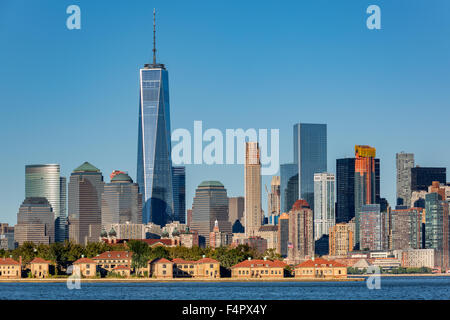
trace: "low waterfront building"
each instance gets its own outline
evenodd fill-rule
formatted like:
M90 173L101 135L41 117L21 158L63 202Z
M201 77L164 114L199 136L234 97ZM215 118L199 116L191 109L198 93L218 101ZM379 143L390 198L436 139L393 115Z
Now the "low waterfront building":
M17 262L17 261L11 258L0 258L0 279L11 278L21 278L21 262Z
M181 277L204 278L220 278L220 263L216 260L209 258L203 258L197 261L190 261L178 258L172 260L174 264L173 267L173 273L174 277Z
M159 259L155 259L148 262L148 275L149 277L158 278L173 278L173 276L174 262L164 258L157 258Z
M326 260L322 258L315 258L303 262L296 266L295 267L295 278L327 278L329 279L333 278L347 278L347 268L344 264L331 260Z
M132 252L124 251L106 251L97 256L91 259L97 263L98 268L103 274L107 272L111 272L115 268L118 266L131 267Z
M49 277L50 273L50 267L53 263L44 259L37 257L35 257L30 263L30 267L31 273L34 278L45 278Z
M283 262L278 260L273 261L265 259L264 260L256 259L254 260L250 259L241 262L231 267L232 273L233 278L272 278L284 278L284 269L287 265Z
M118 265L112 269L111 273L119 275L123 277L130 277L131 273L131 268L123 265Z
M436 257L434 249L411 249L407 250L402 250L394 251L394 253L400 260L401 258L401 263L402 267L413 267L418 268L422 267L433 268L435 267L435 263Z
M88 278L93 277L95 277L97 273L97 266L96 261L95 261L91 259L82 257L73 263L74 267L79 269L80 276ZM74 272L75 274L75 269Z

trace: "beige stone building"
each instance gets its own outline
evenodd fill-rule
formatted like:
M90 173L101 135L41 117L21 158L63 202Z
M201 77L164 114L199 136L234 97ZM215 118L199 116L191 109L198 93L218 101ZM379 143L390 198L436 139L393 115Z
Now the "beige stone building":
M329 255L332 256L346 257L349 252L353 250L353 232L349 223L338 223L330 228L329 233Z
M126 251L106 251L97 256L92 259L97 263L99 271L103 273L107 272L111 272L112 270L118 266L131 267L132 256L132 252Z
M308 260L296 266L295 267L295 278L303 278L307 279L312 278L336 279L341 278L347 278L347 267L341 263L331 260L326 260L322 258L317 258Z
M111 272L112 273L120 275L124 277L130 277L131 273L131 268L123 265L119 265L115 267L114 267Z
M278 260L270 261L272 260L260 260L257 259L253 260L246 260L239 263L231 267L232 271L232 277L235 278L284 278L284 269L287 265L283 262Z
M245 177L245 206L244 219L245 233L247 237L256 236L260 227L261 227L263 217L261 203L261 168L259 146L257 142L246 142L246 149L244 173Z
M9 258L0 258L0 279L11 278L21 278L21 263L14 260L15 259Z
M50 276L50 267L53 263L50 261L48 261L38 257L35 257L30 263L30 267L32 276L35 278L46 278Z
M167 259L163 258L160 258L149 261L148 266L148 274L150 277L159 278L173 278L173 274L174 264L173 262Z
M89 278L91 277L95 277L97 272L97 265L95 261L91 259L82 257L74 262L73 264L74 268L79 268L80 274L83 277ZM75 274L75 269L74 272Z
M173 267L173 277L182 277L205 278L220 278L220 263L216 260L209 258L203 258L197 261L189 261L182 259L177 258L172 260L174 264Z

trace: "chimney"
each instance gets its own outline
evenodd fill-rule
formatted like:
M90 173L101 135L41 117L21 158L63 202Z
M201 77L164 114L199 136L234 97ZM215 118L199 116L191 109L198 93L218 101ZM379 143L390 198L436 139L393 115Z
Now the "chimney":
M267 257L264 257L264 261L267 261Z
M19 260L20 268L22 268L22 256L19 256Z
M249 262L252 258L250 257L248 257Z
M315 261L315 256L313 255L312 257L312 261Z
M84 258L84 254L83 255L82 253L81 258Z
M205 258L206 256L207 255L202 255L202 258Z

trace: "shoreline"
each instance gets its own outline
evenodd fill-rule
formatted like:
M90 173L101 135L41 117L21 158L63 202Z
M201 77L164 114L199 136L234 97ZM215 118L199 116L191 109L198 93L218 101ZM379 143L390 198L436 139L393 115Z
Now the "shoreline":
M443 277L450 276L450 274L448 273L441 273L443 274L437 273L439 274L434 273L426 274L428 273L422 274L412 274L414 273L406 274L392 274L387 273L383 274L378 274L379 276L384 277ZM347 275L350 277L366 277L364 278L371 276L370 274L359 274L357 275Z
M100 278L90 279L84 278L78 280L85 283L100 283L104 282L119 283L148 283L169 282L173 283L180 282L202 282L207 283L230 282L282 282L346 282L365 281L365 278L357 277L350 277L343 279L307 279L285 278L263 279L241 279L229 278L207 279L177 278L169 279L138 278L125 278L121 279L107 278ZM3 283L63 283L74 279L64 278L51 278L39 279L25 278L19 279L0 279L0 284Z

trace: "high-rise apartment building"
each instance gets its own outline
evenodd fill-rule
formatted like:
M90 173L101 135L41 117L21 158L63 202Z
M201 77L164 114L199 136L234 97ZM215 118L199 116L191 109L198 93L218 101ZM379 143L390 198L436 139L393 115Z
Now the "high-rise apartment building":
M314 210L314 174L328 171L327 170L327 128L326 124L315 124L299 123L294 125L293 131L294 135L294 163L298 165L298 172L299 176L298 185L299 192L298 199L304 199L311 205L311 209Z
M437 167L421 167L417 166L411 169L411 191L427 191L429 186L432 185L432 181L439 181L439 183L446 184L446 168L444 167L441 168Z
M280 176L273 176L271 182L271 188L269 193L268 194L268 214L269 216L273 214L278 215L281 213L280 198Z
M353 241L353 235L352 226L348 223L338 223L330 228L329 235L329 255L334 256L340 256L344 257L348 255L348 253L352 251L354 246Z
M294 163L290 164L280 164L280 195L281 211L286 212L290 211L293 205L298 198L299 193L298 176L298 165Z
M366 204L361 206L360 213L360 246L361 250L366 250L375 251L384 249L383 236L383 222L382 218L383 216L380 210L380 204Z
M236 221L237 220L243 221L245 206L245 198L243 197L230 197L229 200L229 222L233 225Z
M309 204L304 200L297 200L289 213L289 231L288 254L288 260L297 262L303 260L308 259L314 256L315 243L314 240L313 212L310 208Z
M376 149L369 146L357 145L355 147L355 220L356 232L355 237L357 247L360 242L360 226L361 228L360 215L361 209L363 205L376 204L380 204L380 178L379 159L375 159L376 153Z
M60 164L37 164L33 165L25 165L25 197L45 197L51 205L54 216L54 220L55 226L54 230L55 234L55 241L59 242L63 242L66 238L66 179L60 176Z
M337 159L336 162L336 223L346 223L355 217L355 158L344 158L342 159Z
M329 230L335 223L335 176L331 173L316 173L314 176L314 203L315 201L314 210L314 239L316 240L320 239L324 235L329 235Z
M140 80L139 116L138 135L137 172L137 182L143 197L143 224L151 222L162 226L173 220L173 214L174 206L172 180L171 139L168 72L164 64L156 63L156 49L154 45L153 52L153 63L147 64L139 72Z
M283 257L287 257L288 253L289 233L289 215L286 213L282 213L280 216L278 224L278 243L277 252Z
M396 154L396 164L397 176L396 185L397 205L403 205L411 208L411 170L414 166L414 154L401 152Z
M442 268L449 268L449 203L442 200L442 196L437 192L426 194L425 199L425 221L426 219L425 228L425 249L435 249L438 254L437 265Z
M245 233L247 237L256 236L258 231L262 224L263 216L261 205L261 173L260 152L258 142L246 142L245 169L244 168L245 182L245 204L244 221Z
M184 166L175 166L172 168L173 172L173 186L174 208L174 218L173 216L174 221L178 221L183 224L187 223L186 222L186 206L185 202L186 196L186 171Z
M142 196L139 192L139 186L130 178L128 174L121 173L113 176L110 183L104 184L104 189L102 194L101 217L102 228L107 231L109 231L112 224L126 224L124 223L138 224L142 224Z
M68 186L68 203L69 225L69 239L79 244L86 244L90 242L98 241L101 233L101 213L102 195L104 188L103 176L100 170L88 162L84 162L82 165L73 170L71 174Z
M391 210L391 248L389 249L396 250L420 249L422 242L422 220L421 211L417 208L408 208L410 209Z
M54 242L55 231L54 213L51 205L46 197L29 197L24 200L19 209L17 216L17 223L14 229L14 237L16 242L21 245L25 242L32 242L35 244L49 244Z
M192 219L190 226L191 230L197 231L202 245L206 245L210 243L209 239L210 233L213 229L217 219L218 225L222 232L231 233L231 225L228 219L228 202L227 191L219 181L204 181L198 186L193 200Z

